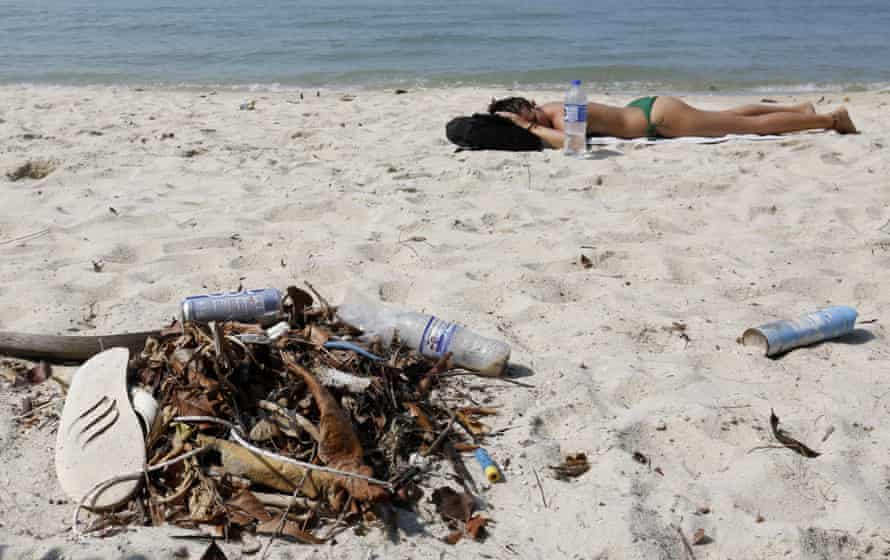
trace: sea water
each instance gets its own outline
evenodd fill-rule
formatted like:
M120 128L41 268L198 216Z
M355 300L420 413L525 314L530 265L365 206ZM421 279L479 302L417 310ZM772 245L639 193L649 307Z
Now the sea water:
M423 85L561 86L579 77L593 90L612 87L645 92L850 89L885 87L890 81L890 3L886 0L675 0L574 0L545 2L520 0L341 0L337 1L271 0L256 3L233 0L0 0L0 83L199 85L331 86L336 85L383 87ZM581 59L564 57L565 51L586 53Z

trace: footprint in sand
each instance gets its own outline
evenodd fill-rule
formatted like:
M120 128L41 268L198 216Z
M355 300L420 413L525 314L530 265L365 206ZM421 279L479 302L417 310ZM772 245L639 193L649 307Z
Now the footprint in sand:
M827 152L820 155L821 161L827 164L832 165L845 165L846 163L841 156L844 155L839 152Z
M413 283L401 280L382 281L377 290L377 294L380 300L384 302L400 303L404 303L413 287Z

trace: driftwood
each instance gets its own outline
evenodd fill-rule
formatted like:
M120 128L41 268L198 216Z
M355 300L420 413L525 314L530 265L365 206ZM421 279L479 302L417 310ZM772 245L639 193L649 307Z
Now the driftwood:
M104 350L114 347L124 347L129 349L132 355L143 351L147 338L160 336L160 330L120 334L78 336L44 335L13 332L0 332L0 354L18 358L39 359L57 362L80 362L85 361Z

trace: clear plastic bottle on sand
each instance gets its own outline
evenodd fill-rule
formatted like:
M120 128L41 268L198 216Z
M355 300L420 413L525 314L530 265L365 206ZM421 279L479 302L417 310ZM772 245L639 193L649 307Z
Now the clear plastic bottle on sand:
M402 343L425 356L438 359L450 351L452 365L490 376L499 376L503 374L511 349L506 343L481 336L464 327L429 314L395 311L369 301L350 301L337 307L337 316L344 322L362 330L365 338L380 337L384 344L389 344L397 332Z
M580 80L573 80L571 85L566 94L564 106L564 124L565 134L564 153L568 156L580 158L586 154L586 123L587 103L586 96L582 88Z

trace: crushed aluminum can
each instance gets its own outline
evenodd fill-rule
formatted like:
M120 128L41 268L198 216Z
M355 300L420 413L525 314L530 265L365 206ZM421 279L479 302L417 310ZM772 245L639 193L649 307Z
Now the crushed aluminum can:
M282 301L283 295L279 290L272 288L266 288L239 292L210 294L186 297L181 304L183 322L191 321L202 322L233 320L248 323L270 324L279 321L282 315Z
M819 310L792 320L783 320L748 329L742 334L742 343L747 346L758 346L763 348L766 356L773 356L795 348L842 336L853 332L857 316L857 311L851 307L843 306L836 306Z

